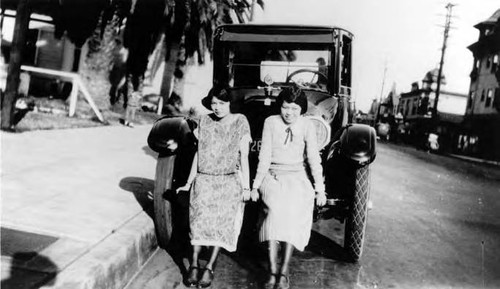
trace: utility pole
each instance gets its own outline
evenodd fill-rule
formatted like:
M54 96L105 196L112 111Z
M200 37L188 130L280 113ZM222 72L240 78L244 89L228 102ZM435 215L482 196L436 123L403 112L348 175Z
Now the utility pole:
M257 1L258 0L253 0L251 5L250 16L249 22L253 22L254 18L255 9L255 5Z
M445 24L444 28L444 32L443 43L441 51L441 56L438 73L437 80L437 85L436 89L432 116L434 121L435 125L437 125L438 114L438 110L437 110L439 99L442 75L444 62L444 58L447 45L447 41L449 34L450 25L451 25L452 10L455 5L456 4L448 3L446 6L447 11Z
M375 120L375 126L379 121L380 117L380 113L383 97L383 93L385 81L387 69L387 62L385 62L384 66L384 70L382 82L381 91L379 99L378 107L377 108L377 112Z

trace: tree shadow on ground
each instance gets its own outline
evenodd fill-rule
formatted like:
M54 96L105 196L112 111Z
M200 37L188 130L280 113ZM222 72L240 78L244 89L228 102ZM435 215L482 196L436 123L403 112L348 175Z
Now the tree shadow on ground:
M10 273L8 278L1 281L0 288L33 289L44 287L50 287L55 284L58 270L59 270L56 264L47 257L39 254L33 251L31 252L16 252L11 256Z
M146 213L152 218L154 218L154 206L153 199L154 181L149 179L137 177L125 177L120 181L119 185L122 189L133 193L134 197L141 206Z

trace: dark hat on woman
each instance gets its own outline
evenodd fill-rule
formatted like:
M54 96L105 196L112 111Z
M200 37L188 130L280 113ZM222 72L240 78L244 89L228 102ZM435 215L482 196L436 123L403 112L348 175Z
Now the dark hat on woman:
M226 102L230 102L231 100L231 96L228 91L227 88L219 87L214 87L209 90L208 95L204 97L201 101L203 106L209 110L212 110L211 105L211 101L214 96L221 100Z

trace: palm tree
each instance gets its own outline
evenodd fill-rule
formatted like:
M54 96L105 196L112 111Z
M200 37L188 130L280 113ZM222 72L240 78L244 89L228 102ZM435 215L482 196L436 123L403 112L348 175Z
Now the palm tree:
M205 55L207 51L212 55L212 34L216 26L226 23L243 23L250 20L252 6L257 4L263 7L263 0L169 0L167 3L167 9L164 44L165 64L163 74L163 79L160 94L164 99L164 103L172 92L182 97L182 89L184 85L184 78L187 60L197 54L197 60L199 64L205 63Z
M223 23L247 22L250 18L252 5L257 4L263 7L263 0L1 0L2 9L17 9L15 40L13 40L11 58L5 95L2 95L2 114L1 129L12 129L12 117L19 84L19 76L22 59L20 55L25 45L25 37L28 27L29 15L34 12L52 16L55 26L56 36L61 36L65 33L77 47L81 47L99 28L102 33L107 25L118 27L125 21L124 44L129 50L127 65L127 77L129 81L129 93L142 89L143 77L148 65L148 58L160 40L163 41L166 62L161 93L165 99L170 91L178 93L183 83L184 70L188 59L197 52L199 64L205 62L204 56L207 51L211 53L211 36L215 27ZM174 78L174 86L171 90L172 78Z

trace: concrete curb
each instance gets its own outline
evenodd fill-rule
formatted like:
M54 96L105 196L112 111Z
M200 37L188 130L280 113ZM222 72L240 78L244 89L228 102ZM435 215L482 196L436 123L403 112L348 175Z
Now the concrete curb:
M476 158L461 155L451 154L446 154L451 157L468 161L477 163L490 164L488 165L499 166L500 168L500 162L488 160Z
M123 288L158 248L156 239L153 220L143 211L113 232L70 265L62 270L55 278L55 282L49 286L44 286L40 288L63 289L116 289Z

